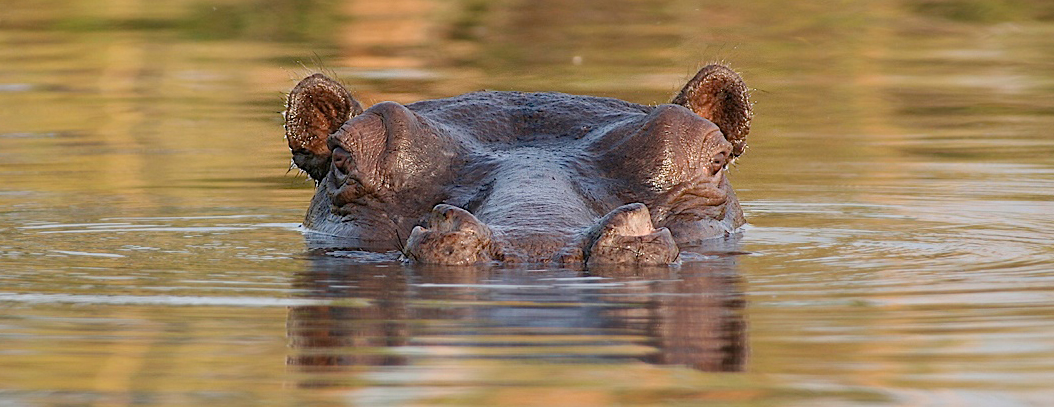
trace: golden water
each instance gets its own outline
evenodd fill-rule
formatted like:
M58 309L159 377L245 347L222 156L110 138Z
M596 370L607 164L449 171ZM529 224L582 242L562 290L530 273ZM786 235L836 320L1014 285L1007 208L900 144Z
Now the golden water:
M832 2L396 0L374 1L6 0L0 8L0 404L21 405L612 405L1054 405L1054 56L1054 5L1038 0L893 0ZM472 90L548 90L616 97L640 103L665 103L702 62L727 61L753 86L756 115L748 152L730 171L750 224L740 238L704 248L681 267L638 270L495 268L451 269L409 266L364 253L309 254L297 226L312 194L312 184L288 169L280 118L282 94L303 76L321 68L343 79L364 104L450 96Z

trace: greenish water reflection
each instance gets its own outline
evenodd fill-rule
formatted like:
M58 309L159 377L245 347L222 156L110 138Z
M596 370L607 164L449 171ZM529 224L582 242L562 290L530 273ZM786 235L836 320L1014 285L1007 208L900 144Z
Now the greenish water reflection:
M1054 217L1054 3L1037 0L904 0L819 2L651 1L166 1L12 0L0 9L0 405L82 404L647 405L1044 405L1054 398L1048 384L1054 380ZM640 103L664 103L702 63L716 60L734 65L754 89L756 117L748 151L730 172L750 224L737 241L713 244L679 268L633 272L511 269L444 270L402 265L388 255L347 252L328 256L309 254L298 228L313 186L288 168L279 115L283 92L308 73L322 68L345 81L359 100L408 102L478 90L548 90L616 97Z

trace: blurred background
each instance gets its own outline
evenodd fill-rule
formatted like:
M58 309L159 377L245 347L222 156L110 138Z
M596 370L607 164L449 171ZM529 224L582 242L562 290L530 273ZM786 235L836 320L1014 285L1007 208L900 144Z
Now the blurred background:
M112 404L613 405L1047 405L1054 397L1054 234L1054 3L1044 0L699 1L401 0L108 0L3 0L0 4L0 405ZM290 168L280 113L285 92L309 73L323 71L342 80L365 106L389 99L403 103L479 90L556 91L614 97L645 104L665 103L702 65L722 61L739 71L753 90L756 114L747 152L729 171L750 223L741 237L672 271L584 274L579 270L430 271L362 253L308 255L298 227L314 185Z

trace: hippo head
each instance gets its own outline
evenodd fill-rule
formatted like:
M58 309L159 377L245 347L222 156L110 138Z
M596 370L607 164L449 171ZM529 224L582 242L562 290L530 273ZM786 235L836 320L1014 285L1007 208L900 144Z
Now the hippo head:
M386 101L364 110L341 84L319 73L305 78L289 93L285 115L287 139L295 164L318 183L304 226L310 230L349 239L358 248L401 251L409 261L454 265L497 261L605 264L670 264L678 261L680 245L730 233L744 223L741 208L724 173L728 163L744 152L752 114L746 87L738 74L719 64L704 67L668 105L646 106L615 99L554 93L479 92L403 105Z

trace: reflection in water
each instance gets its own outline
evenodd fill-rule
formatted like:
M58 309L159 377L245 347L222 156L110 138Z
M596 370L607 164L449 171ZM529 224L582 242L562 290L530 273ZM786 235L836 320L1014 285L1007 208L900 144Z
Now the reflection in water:
M407 346L409 334L407 325L408 315L406 303L407 282L400 267L394 267L370 270L352 265L327 264L332 262L321 259L313 270L300 274L294 284L298 288L309 291L314 298L331 299L367 299L361 306L328 305L291 307L287 324L291 347L302 351L289 357L289 365L304 366L304 372L325 372L328 367L365 365L370 366L405 365L407 361L405 356L370 352L370 349Z
M642 359L655 364L688 366L703 371L741 371L744 367L747 349L744 318L741 313L745 303L742 294L737 288L738 277L734 269L734 257L723 257L703 265L678 269L660 268L614 271L610 276L616 278L619 274L645 278L647 289L628 294L615 289L605 301L642 304L641 308L613 308L606 311L603 320L609 326L636 332L644 332L657 350Z
M862 2L690 1L284 0L166 1L12 0L0 12L0 313L0 405L169 404L347 404L346 393L274 386L287 380L309 386L392 382L395 392L461 387L476 398L421 405L524 405L521 395L550 396L535 405L1050 405L1054 375L1054 141L1054 2L1047 0L879 0ZM483 89L556 91L614 97L644 103L665 101L699 62L728 61L755 87L757 120L751 148L731 172L750 222L742 247L756 255L713 259L643 275L565 270L445 270L402 267L383 257L349 253L304 261L297 225L312 194L312 184L284 172L290 161L280 133L281 94L318 65L335 72L365 101L414 101ZM649 365L640 361L746 370L744 374L711 374ZM744 368L744 324L738 297L749 294L750 367ZM484 372L463 382L448 379L461 371ZM328 307L305 307L323 297Z
M328 257L317 258L310 269L298 274L295 285L310 298L333 301L328 304L290 307L287 328L290 344L294 350L287 363L303 373L329 373L349 371L352 366L407 366L428 358L511 360L543 360L559 363L625 363L636 359L654 364L687 366L704 371L741 371L744 367L747 349L742 297L732 255L674 267L582 270L501 269L490 267L451 267L367 265ZM301 380L300 387L332 386L342 380L315 378Z

